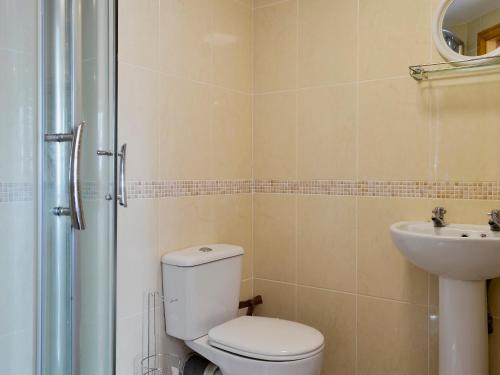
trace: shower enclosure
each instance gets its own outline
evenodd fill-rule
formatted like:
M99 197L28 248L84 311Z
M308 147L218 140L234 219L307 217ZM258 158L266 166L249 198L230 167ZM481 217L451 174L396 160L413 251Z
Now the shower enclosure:
M114 374L116 218L117 196L125 204L125 190L119 195L116 190L117 162L124 162L124 155L117 153L115 109L116 93L116 33L115 0L0 0L0 374L35 375L107 375Z

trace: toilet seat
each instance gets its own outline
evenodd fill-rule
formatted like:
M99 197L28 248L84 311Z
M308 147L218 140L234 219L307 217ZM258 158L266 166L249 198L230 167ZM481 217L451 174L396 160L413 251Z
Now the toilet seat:
M291 321L262 317L243 316L222 324L211 329L208 334L208 343L212 346L237 355L260 360L278 362L295 361L311 357L321 352L324 346L324 337L319 331L311 327Z

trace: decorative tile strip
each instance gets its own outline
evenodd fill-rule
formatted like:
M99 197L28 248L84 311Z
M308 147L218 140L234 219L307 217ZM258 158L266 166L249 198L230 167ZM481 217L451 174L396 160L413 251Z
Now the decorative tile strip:
M33 201L33 185L30 183L10 183L0 182L0 203L14 202L27 201Z
M500 200L500 181L494 182L467 182L449 181L439 182L417 181L363 181L341 180L313 180L301 181L291 180L287 181L267 180L256 180L253 185L253 191L258 193L305 194L314 194L348 196L391 197L457 199Z
M127 185L128 191L128 195L130 199L145 199L169 197L194 196L201 195L218 195L231 194L252 193L252 180L176 180L174 181L129 181Z

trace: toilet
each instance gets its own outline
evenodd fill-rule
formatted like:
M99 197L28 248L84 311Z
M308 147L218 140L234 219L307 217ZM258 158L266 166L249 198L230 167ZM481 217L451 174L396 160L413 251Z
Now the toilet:
M264 317L244 316L238 317L238 309L242 262L244 251L240 246L222 244L197 246L165 254L162 258L162 268L166 331L168 335L183 340L189 348L217 366L222 375L320 375L324 342L324 336L317 330L306 325L290 321Z

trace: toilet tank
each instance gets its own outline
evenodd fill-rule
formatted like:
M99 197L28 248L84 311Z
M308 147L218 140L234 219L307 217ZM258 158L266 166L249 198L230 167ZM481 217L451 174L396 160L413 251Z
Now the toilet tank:
M162 272L166 331L168 335L184 340L193 340L206 335L211 328L233 319L237 316L238 310L243 248L236 245L218 244L197 246L165 254L162 258Z

